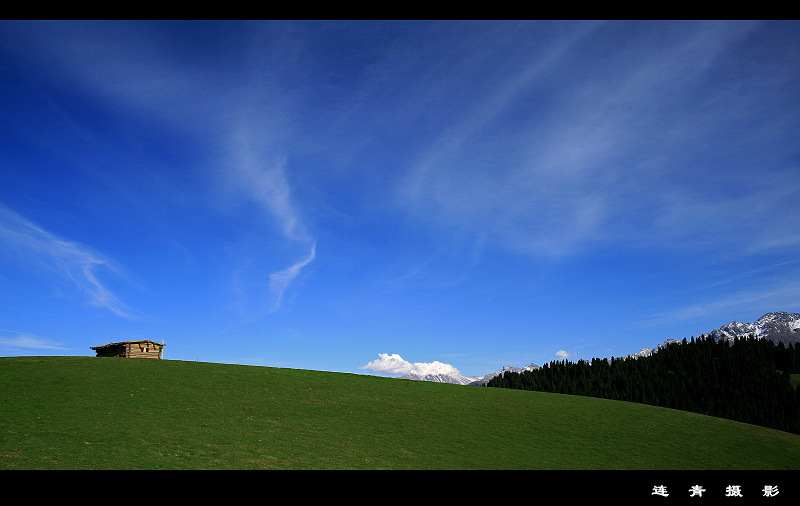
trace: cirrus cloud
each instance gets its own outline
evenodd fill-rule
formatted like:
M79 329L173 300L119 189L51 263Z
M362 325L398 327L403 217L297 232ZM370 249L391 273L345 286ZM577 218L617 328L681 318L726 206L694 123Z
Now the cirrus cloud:
M0 336L0 347L4 347L30 349L40 349L63 350L70 349L61 346L51 340L42 338L35 335L23 333L15 331L0 329L1 333L15 334L12 336Z
M122 318L137 319L144 315L125 305L98 277L98 270L105 269L121 277L120 269L110 260L85 245L59 237L28 220L10 209L0 206L0 252L12 255L16 261L20 261L24 263L41 265L70 280L78 290L86 296L92 305L106 308Z

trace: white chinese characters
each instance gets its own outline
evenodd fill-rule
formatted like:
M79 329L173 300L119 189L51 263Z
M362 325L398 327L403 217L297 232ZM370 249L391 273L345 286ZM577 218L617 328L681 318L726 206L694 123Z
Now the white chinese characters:
M689 489L690 495L691 493L690 497L700 496L707 490L699 485L695 485Z
M725 497L744 497L743 489L741 485L728 485L725 489ZM688 489L689 497L703 497L703 494L707 492L707 489L700 485L693 485ZM763 497L776 497L779 493L778 485L765 485L762 489ZM666 497L669 497L669 493L666 485L655 485L652 490L651 495Z

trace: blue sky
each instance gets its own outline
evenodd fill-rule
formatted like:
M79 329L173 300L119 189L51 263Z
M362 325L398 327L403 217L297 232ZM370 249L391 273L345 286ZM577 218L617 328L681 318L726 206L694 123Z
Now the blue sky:
M628 355L671 338L693 337L735 320L751 322L767 312L800 310L800 22L467 21L463 22L38 22L2 21L0 33L0 355L94 355L89 346L139 338L166 342L165 358L386 375L425 369L479 376L510 365Z

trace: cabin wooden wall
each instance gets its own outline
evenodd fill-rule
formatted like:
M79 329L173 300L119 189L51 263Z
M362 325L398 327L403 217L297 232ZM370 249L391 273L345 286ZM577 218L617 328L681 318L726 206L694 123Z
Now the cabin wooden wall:
M152 358L157 359L161 358L162 347L153 343L133 343L128 345L128 348L126 356L129 358Z

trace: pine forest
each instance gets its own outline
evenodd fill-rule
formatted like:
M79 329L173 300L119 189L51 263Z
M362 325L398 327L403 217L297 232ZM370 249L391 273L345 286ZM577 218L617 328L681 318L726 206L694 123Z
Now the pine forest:
M648 404L709 415L800 434L800 390L792 386L790 375L800 373L800 345L746 337L730 341L705 335L700 338L673 342L647 357L580 360L576 362L554 361L535 371L507 372L490 380L486 386L580 395Z

